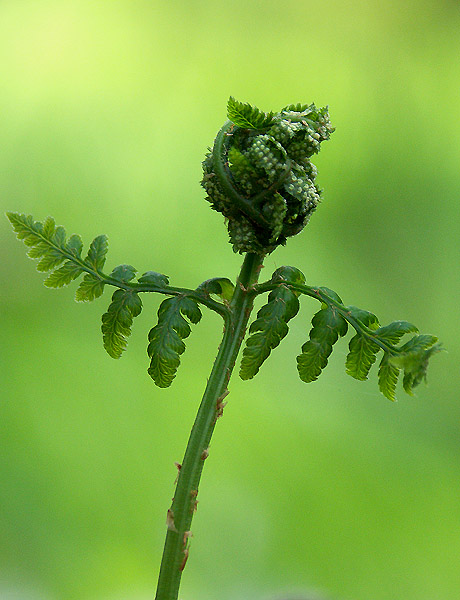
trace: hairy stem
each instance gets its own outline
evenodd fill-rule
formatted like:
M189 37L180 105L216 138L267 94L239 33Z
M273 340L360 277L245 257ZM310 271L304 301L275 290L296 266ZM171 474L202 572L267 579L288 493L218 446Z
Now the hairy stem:
M188 555L188 541L191 523L196 506L200 478L214 428L217 420L222 414L225 396L228 392L227 387L245 332L252 309L255 293L251 288L257 281L263 260L262 256L250 253L246 254L231 303L229 314L225 320L224 335L191 432L183 462L180 468L176 490L171 507L168 511L167 522L168 528L160 571L156 596L156 600L177 600L182 572Z

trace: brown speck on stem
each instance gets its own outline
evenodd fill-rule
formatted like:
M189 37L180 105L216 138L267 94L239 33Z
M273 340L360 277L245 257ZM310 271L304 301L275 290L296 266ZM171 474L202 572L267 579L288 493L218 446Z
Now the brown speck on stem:
M177 469L177 474L176 478L174 482L174 484L176 484L178 480L180 471L182 466L180 463L176 462L174 463Z
M170 530L176 532L177 532L174 521L174 514L172 510L170 509L168 509L167 513L167 517L166 522L168 530Z
M229 392L230 393L228 389L226 389L221 396L219 396L216 402L216 415L215 419L217 422L217 419L223 416L223 410L225 407L227 403L222 401L228 396Z
M194 489L195 490L191 490L190 495L192 500L191 503L191 513L194 514L197 510L197 506L198 502L196 499L196 498L198 494L198 490Z
M209 455L209 448L205 448L207 449L204 449L201 455L201 460L206 460L206 459Z
M190 549L186 548L184 550L184 557L182 562L179 568L180 571L183 571L185 567L189 554L189 550Z

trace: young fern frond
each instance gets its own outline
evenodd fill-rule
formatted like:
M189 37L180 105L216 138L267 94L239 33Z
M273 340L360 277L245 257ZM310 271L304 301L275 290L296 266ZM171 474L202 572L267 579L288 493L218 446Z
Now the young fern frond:
M49 288L59 288L69 284L83 274L85 274L76 291L75 298L77 302L89 302L101 296L106 285L117 287L107 311L102 317L103 346L112 358L119 358L126 347L134 317L138 316L143 308L138 292L153 291L173 295L171 306L177 307L180 313L173 318L174 310L168 312L169 320L161 319L162 326L154 328L149 348L154 348L156 343L160 349L157 364L153 356L149 372L160 387L164 387L167 381L171 382L178 365L178 354L183 352L181 339L177 337L176 328L183 339L189 332L188 325L181 315L181 311L194 323L202 316L196 301L202 302L223 315L224 307L209 298L210 292L229 299L234 288L229 280L220 277L206 282L195 291L169 287L168 277L154 271L145 272L136 283L132 283L137 271L132 265L118 265L108 276L103 273L108 247L108 241L105 235L97 236L91 243L86 257L82 258L83 243L79 235L71 235L67 242L64 227L56 227L54 220L49 216L44 222L34 221L33 217L14 213L6 213L17 235L30 249L28 253L30 258L38 259L37 268L41 271L52 271L43 283ZM188 298L187 294L195 296L195 300Z
M406 321L396 321L380 328L378 319L373 313L353 306L345 306L338 295L330 289L323 287L313 287L287 281L284 286L300 294L304 294L317 299L322 303L322 308L313 317L310 338L302 347L302 353L296 358L299 375L302 381L309 383L316 380L326 366L334 345L338 339L346 334L349 324L357 331L349 343L349 352L346 359L346 372L357 380L366 380L379 352L383 350L383 355L379 368L379 389L385 397L394 401L396 385L400 372L404 371L403 388L411 396L415 387L425 380L429 359L442 349L435 336L429 335L417 335L401 346L395 346L405 334L418 332L416 326ZM262 293L270 290L275 291L277 284L271 281L255 286L256 293ZM257 334L263 336L269 334L268 330ZM253 364L257 361L257 357L252 357ZM254 354L257 346L253 345L252 350ZM258 360L263 358L264 354L260 353Z
M38 260L37 270L49 273L44 283L48 287L61 288L84 275L76 293L76 301L91 301L101 296L107 285L117 288L102 319L103 344L110 356L118 359L125 349L134 319L142 311L141 292L156 292L169 296L158 308L158 321L149 334L148 354L150 358L149 374L158 387L168 387L175 378L191 327L202 319L199 303L218 313L225 320L224 333L180 468L176 490L168 515L168 529L156 596L157 600L177 600L181 575L188 555L188 539L203 465L216 421L222 414L229 382L257 294L269 293L267 301L250 327L239 373L244 380L254 377L271 352L288 333L288 322L299 312L299 296L303 294L319 300L322 308L313 316L310 334L297 359L298 374L304 382L315 382L327 364L335 343L346 334L350 325L356 332L350 341L345 372L359 380L365 380L379 353L383 352L378 375L379 387L384 396L394 401L399 374L403 372L403 388L408 394L425 378L430 357L442 349L434 336L418 334L417 328L406 321L396 321L380 328L377 316L367 311L343 304L339 296L330 289L307 286L302 272L293 267L280 267L265 284L257 284L265 256L303 229L320 202L321 191L316 182L317 170L311 159L334 131L330 121L327 107L318 108L313 104L290 104L277 113L266 113L253 106L239 102L230 97L227 107L228 120L217 134L213 148L204 158L202 183L212 208L225 217L234 252L246 253L236 286L228 278L218 277L206 280L195 289L172 287L167 276L155 271L147 271L135 281L136 269L130 265L118 265L108 276L103 272L108 246L106 235L97 236L91 243L87 255L82 257L83 244L79 235L72 235L66 241L66 232L49 217L43 222L37 222L30 216L6 213L18 236L28 247L28 257ZM403 335L415 334L408 342L398 346Z

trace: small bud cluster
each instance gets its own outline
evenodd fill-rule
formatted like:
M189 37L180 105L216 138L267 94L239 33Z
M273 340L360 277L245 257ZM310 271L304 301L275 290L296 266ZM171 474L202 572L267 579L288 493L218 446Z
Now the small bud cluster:
M320 201L320 191L315 183L317 171L309 159L320 150L320 144L329 138L333 130L330 123L327 108L317 109L314 104L308 106L292 105L275 114L265 130L234 127L226 139L226 151L222 157L225 175L234 193L231 197L222 182L222 175L216 174L213 152L209 153L203 163L204 176L202 182L212 207L226 216L231 241L235 252L253 252L264 254L271 252L279 245L286 243L286 238L300 232L308 222L310 216ZM252 206L264 220L257 220L244 208L245 204L235 202L235 193Z

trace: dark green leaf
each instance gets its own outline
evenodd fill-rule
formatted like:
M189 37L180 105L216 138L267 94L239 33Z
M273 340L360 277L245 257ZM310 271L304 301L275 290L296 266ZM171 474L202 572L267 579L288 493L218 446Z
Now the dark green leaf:
M169 285L169 279L167 276L157 272L151 271L147 271L137 280L141 284L150 284L163 289Z
M308 383L316 380L326 366L333 347L339 336L345 336L348 327L347 323L334 306L329 306L322 309L315 314L312 320L313 327L310 332L310 339L302 347L302 352L297 358L297 367L301 380ZM328 290L328 295L335 294L332 290ZM322 288L323 292L327 288Z
M51 240L56 228L54 219L51 216L47 216L43 224L43 234L46 239Z
M83 279L76 291L75 298L77 302L82 302L91 301L102 295L104 288L104 283L95 276L90 274L86 274Z
M275 270L271 278L272 283L285 281L290 283L297 284L305 284L306 279L304 274L298 269L294 267L288 266L282 266ZM293 292L298 296L301 294L298 292Z
M157 386L164 388L170 386L180 364L180 356L185 350L185 345L182 340L188 337L191 331L190 326L182 315L186 316L192 323L197 323L201 317L201 312L196 302L190 298L181 296L166 299L162 302L158 311L158 324L149 332L149 343L147 351L151 361L148 372Z
M378 318L372 313L368 311L352 306L346 307L349 314L352 317L356 320L359 321L367 327L372 330L378 329L379 323Z
M280 342L288 333L288 327L287 322L295 316L299 309L299 302L295 293L287 287L280 285L269 294L268 303L259 310L257 318L251 325L249 331L251 335L246 343L241 364L240 375L241 379L250 379L256 375L260 367L270 354L272 349L278 346Z
M101 271L104 267L106 256L108 249L108 240L106 235L100 235L95 238L91 243L85 262L90 266L96 270Z
M58 288L68 284L75 279L84 271L79 265L74 263L71 261L67 261L62 266L51 273L44 281L44 285L51 288Z
M227 111L228 119L234 123L238 127L246 129L264 129L270 127L273 123L273 112L265 113L247 103L246 104L236 101L234 97L230 97L227 106Z
M120 289L115 291L112 297L112 301L107 311L102 317L102 325L103 341L104 347L110 356L119 359L127 344L127 339L130 335L133 318L139 315L142 309L142 303L138 294L130 290L122 290Z
M112 272L109 276L119 281L126 282L130 281L134 278L137 271L134 267L130 265L123 264L114 268Z
M376 355L381 348L373 341L364 336L360 333L358 333L349 341L349 352L346 359L346 372L357 380L366 380L370 369L376 360Z

